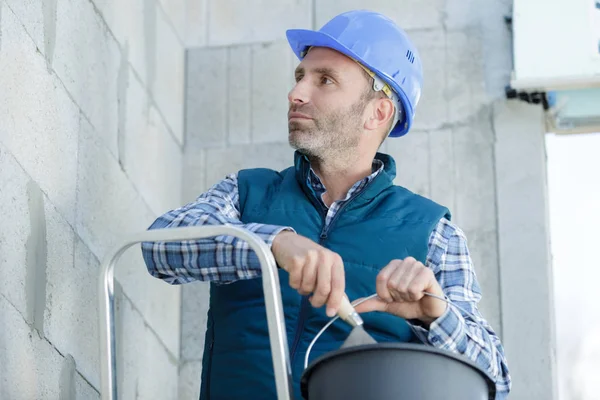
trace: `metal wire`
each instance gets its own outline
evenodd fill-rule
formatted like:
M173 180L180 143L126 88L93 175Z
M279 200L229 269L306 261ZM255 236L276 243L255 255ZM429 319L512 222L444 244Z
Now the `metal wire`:
M304 369L306 369L308 364L309 356L313 346L325 330L334 322L339 318L339 316L335 316L323 327L311 342L307 350L306 357L305 355ZM350 304L355 307L364 302L372 298L377 297L376 293L364 298L355 301Z
M423 292L423 294L443 301L452 306L456 308L471 318L483 331L487 333L487 330L482 326L478 320L473 314L449 300L448 298L443 297L433 294L427 292ZM334 322L340 317L338 316L334 317L322 328L311 342L307 349L304 364L304 369L308 368L308 362L311 350L314 345L319 338L326 329ZM376 293L369 296L355 301L351 303L353 307L355 307L364 302L377 296Z

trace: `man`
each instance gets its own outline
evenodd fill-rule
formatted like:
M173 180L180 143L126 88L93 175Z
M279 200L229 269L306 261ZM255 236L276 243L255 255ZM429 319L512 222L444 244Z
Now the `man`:
M356 309L363 314L366 329L377 341L420 342L468 356L495 379L499 399L505 397L510 388L510 380L501 342L476 308L481 296L463 232L451 223L448 209L391 183L395 175L394 159L377 151L385 137L400 137L409 131L421 90L422 76L419 54L403 31L384 15L366 11L353 11L336 16L319 31L293 30L287 32L289 43L301 61L295 72L296 83L289 95L289 142L296 150L294 166L280 172L264 169L242 170L217 183L194 202L160 216L150 229L200 225L231 224L258 234L271 248L279 269L296 399L300 398L299 381L308 344L338 308L344 292L352 300L375 293L379 294ZM195 242L143 244L143 254L151 274L174 285L200 279L212 282L202 377L201 399L276 398L262 287L258 259L245 243L229 236ZM331 325L314 348L311 358L340 347L349 332L344 323ZM422 292L444 296L476 316L485 330L454 308Z

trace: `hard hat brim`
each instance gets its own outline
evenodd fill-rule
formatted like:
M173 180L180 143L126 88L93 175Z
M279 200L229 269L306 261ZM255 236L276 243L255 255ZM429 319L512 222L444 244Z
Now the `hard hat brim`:
M323 32L301 29L293 29L285 31L287 38L292 50L299 60L303 60L303 53L310 47L326 47L337 51L361 63L379 76L387 83L391 86L398 96L404 108L403 116L403 120L399 121L391 132L389 136L394 137L399 137L405 135L412 124L412 106L407 96L404 92L392 78L375 67L364 61L364 59L333 37Z

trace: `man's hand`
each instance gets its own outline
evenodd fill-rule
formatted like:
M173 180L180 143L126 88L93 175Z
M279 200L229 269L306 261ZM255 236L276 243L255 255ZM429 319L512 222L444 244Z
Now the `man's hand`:
M276 236L272 244L271 250L278 265L289 273L289 285L303 295L313 294L310 300L311 304L317 308L327 304L326 312L329 317L333 317L339 309L345 290L345 278L343 262L339 255L298 234L284 230Z
M406 319L419 319L427 326L445 312L447 304L441 300L422 294L427 292L443 297L443 292L432 271L412 257L402 260L394 260L381 270L377 277L376 285L378 297L368 300L356 307L356 311L360 313L375 311L384 311Z

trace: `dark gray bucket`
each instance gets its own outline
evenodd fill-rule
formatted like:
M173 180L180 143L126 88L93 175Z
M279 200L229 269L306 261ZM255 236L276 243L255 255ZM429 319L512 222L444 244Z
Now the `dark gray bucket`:
M330 352L316 359L304 372L301 379L301 390L304 398L310 400L356 400L383 399L406 400L494 400L496 390L492 379L475 364L463 356L421 344L399 343L381 343L379 344L351 347Z

